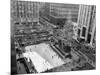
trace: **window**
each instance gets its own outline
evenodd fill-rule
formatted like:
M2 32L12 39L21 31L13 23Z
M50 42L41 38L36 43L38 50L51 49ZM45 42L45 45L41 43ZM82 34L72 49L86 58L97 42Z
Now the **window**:
M91 34L88 34L87 41L87 43L90 43L91 39Z
M82 32L82 36L85 37L86 29L87 28L83 27Z
M78 36L80 36L80 29L78 29Z

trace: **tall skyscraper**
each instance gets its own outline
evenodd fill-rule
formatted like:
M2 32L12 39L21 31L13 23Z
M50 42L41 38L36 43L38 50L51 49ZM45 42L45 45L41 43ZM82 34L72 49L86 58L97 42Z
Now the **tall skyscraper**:
M77 20L78 26L78 33L80 34L78 34L80 38L92 45L92 41L94 36L95 28L95 24L96 26L95 21L96 17L95 19L96 14L95 16L96 8L95 6L85 5L80 5L79 8L78 21Z

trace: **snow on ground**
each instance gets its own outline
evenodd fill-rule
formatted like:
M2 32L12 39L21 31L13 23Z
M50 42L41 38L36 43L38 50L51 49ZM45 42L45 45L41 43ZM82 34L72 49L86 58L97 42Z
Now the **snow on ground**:
M33 64L35 65L35 67L38 72L42 72L48 69L50 69L54 66L50 65L46 60L45 62L45 58L44 60L40 55L35 52L27 52L29 53L24 53L24 56L31 59Z
M50 69L61 65L65 63L57 54L58 53L56 53L50 48L49 44L43 43L37 45L33 45L25 47L26 53L24 53L24 56L30 58L35 66L38 72L42 72L48 69Z

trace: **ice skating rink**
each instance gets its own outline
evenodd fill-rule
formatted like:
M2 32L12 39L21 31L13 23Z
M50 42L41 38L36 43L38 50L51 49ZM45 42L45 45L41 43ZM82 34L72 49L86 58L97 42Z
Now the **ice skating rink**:
M58 53L55 53L51 47L50 48L49 44L43 43L37 45L33 45L25 47L26 53L23 54L24 56L32 60L32 62L37 70L38 72L42 72L47 70L48 69L54 68L55 67L60 66L65 63L57 54Z

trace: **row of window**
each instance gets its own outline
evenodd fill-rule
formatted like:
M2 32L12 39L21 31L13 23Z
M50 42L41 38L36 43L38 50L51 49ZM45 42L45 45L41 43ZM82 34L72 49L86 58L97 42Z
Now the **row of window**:
M12 3L12 7L11 11L14 17L24 17L33 18L38 16L38 3L34 2L30 2L20 1L15 1L13 5Z

